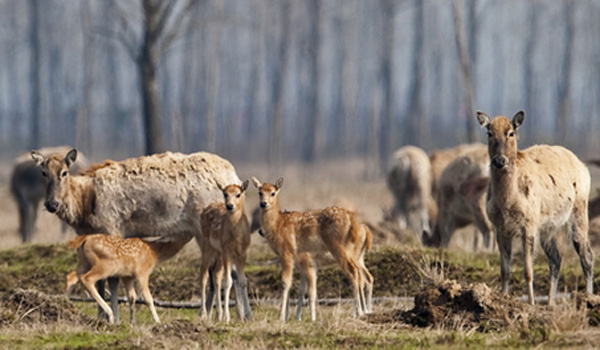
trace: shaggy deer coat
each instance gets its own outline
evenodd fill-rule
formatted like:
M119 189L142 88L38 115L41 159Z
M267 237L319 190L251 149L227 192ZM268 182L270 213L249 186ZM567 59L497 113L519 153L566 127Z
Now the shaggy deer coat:
M488 130L488 147L491 163L490 167L491 179L487 204L487 213L496 230L501 260L501 269L502 291L507 294L510 271L511 251L513 237L520 235L522 239L525 265L524 269L528 290L529 302L534 305L533 274L533 257L535 240L539 240L548 258L551 281L548 302L552 304L557 288L561 259L556 243L556 232L565 225L579 256L589 293L593 293L593 263L594 257L588 238L588 200L590 189L590 174L585 165L570 151L560 146L537 145L521 151L517 147L517 130L524 120L524 112L520 111L511 120L503 115L493 119L478 110L477 117L480 125Z
M439 214L430 244L440 247L447 247L453 234L456 229L473 223L481 233L486 248L491 248L491 238L493 234L493 226L489 220L486 211L486 197L489 181L489 158L487 149L484 145L480 147L472 147L450 163L442 173L439 183L440 189L438 199ZM478 232L474 238L474 248L478 247Z
M37 216L40 201L44 198L47 185L46 180L29 153L20 156L14 160L14 167L10 178L11 193L18 207L19 215L19 234L23 243L32 242L35 231L35 223ZM51 155L64 155L72 148L65 146L43 148L38 150L45 158ZM89 166L89 162L81 153L76 161L69 170L70 174L75 174L84 168ZM63 222L62 232L65 233L66 227Z
M35 162L40 165L47 181L45 205L48 211L55 214L75 229L78 235L100 233L129 237L151 237L184 234L198 235L201 229L199 219L201 210L210 203L220 200L223 196L216 183L241 184L232 164L214 154L200 152L188 155L168 152L144 157L127 159L119 162L109 161L93 166L81 175L71 176L68 171L77 158L77 152L74 148L63 157L55 155L46 157L33 150L31 155ZM116 316L118 311L116 283L111 285L111 305Z
M388 186L395 198L395 203L392 212L392 217L397 218L400 229L410 229L416 233L420 240L424 237L428 237L431 233L431 227L435 218L435 204L432 194L432 190L433 182L431 164L427 155L422 149L414 146L406 146L397 150L393 155L391 160L387 177L387 182Z

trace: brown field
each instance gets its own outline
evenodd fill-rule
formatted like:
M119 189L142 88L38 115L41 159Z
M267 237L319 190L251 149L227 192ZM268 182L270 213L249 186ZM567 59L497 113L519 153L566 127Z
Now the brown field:
M260 236L254 234L247 269L254 321L242 324L235 320L230 324L198 321L196 309L157 308L163 324L154 326L146 306L138 305L138 324L130 325L125 305L121 306L122 322L115 326L96 321L96 309L92 303L70 302L62 296L65 273L75 267L75 254L64 246L65 241L75 235L70 229L62 235L59 220L42 209L39 214L34 245L21 246L17 231L17 213L8 188L9 162L0 167L0 218L0 348L138 349L247 348L478 348L488 347L519 348L592 348L600 346L600 303L582 297L565 300L554 308L541 304L531 307L516 299L524 293L520 244L516 244L511 279L511 296L499 296L499 259L496 252L472 252L472 228L465 229L455 235L446 251L422 248L409 233L381 227L383 211L393 203L382 176L367 181L364 160L355 159L307 166L291 164L284 171L285 182L280 195L281 207L290 210L317 208L335 204L357 210L361 218L376 227L374 249L367 257L367 265L375 277L374 297L390 297L374 305L374 314L360 319L353 319L351 303L337 303L332 306L318 306L316 323L307 322L308 310L303 313L304 321L277 322L277 301L281 287L278 265L273 254ZM199 301L199 253L196 243L190 243L176 257L157 268L149 282L155 299L166 301ZM318 298L340 299L351 296L348 281L336 265L326 261L319 271ZM562 242L563 261L559 290L569 293L583 288L581 269L571 244L564 238ZM546 259L539 249L535 264L535 286L538 297L547 293L548 276ZM235 164L242 180L255 175L262 181L274 181L282 174L268 174L266 166ZM600 252L600 222L594 222L591 235L596 257ZM249 188L246 209L249 214L257 203L256 189ZM592 167L594 189L600 188L600 170ZM595 263L595 291L600 290L600 268ZM74 295L86 296L79 286ZM419 301L415 307L413 299L416 295Z

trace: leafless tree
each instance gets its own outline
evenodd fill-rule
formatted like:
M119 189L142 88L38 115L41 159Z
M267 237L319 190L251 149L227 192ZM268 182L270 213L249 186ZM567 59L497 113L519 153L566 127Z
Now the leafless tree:
M423 84L424 76L423 72L425 29L424 6L424 1L420 0L414 0L413 31L414 31L413 42L413 48L411 62L411 71L410 69L411 79L408 100L408 106L406 116L406 124L407 124L405 136L407 144L421 146L425 121L425 112L423 104Z
M558 85L557 98L556 119L557 127L556 125L557 141L561 144L566 145L568 141L569 126L572 106L571 105L571 90L573 70L573 57L575 30L575 1L571 0L564 1L564 23L565 27L563 56L562 61L561 73L559 77L560 81Z
M164 144L160 124L160 105L158 89L157 72L158 61L172 45L174 41L178 38L192 8L198 4L199 0L170 0L166 1L154 0L140 0L141 4L142 24L142 33L140 39L136 34L133 18L130 16L131 10L127 11L117 6L117 22L121 26L114 35L123 45L137 66L139 79L139 86L142 103L145 137L145 154L153 154L164 150Z
M462 8L462 0L453 0L453 10L455 29L455 36L460 62L460 67L463 84L463 88L465 96L465 106L466 112L465 114L467 142L474 142L477 138L476 129L475 131L473 114L475 110L473 73L472 72L473 68L469 56L465 32Z
M30 75L29 79L30 87L31 123L30 148L35 149L40 147L41 131L41 112L40 108L41 102L41 77L40 68L41 48L40 27L39 29L40 19L40 0L29 0L29 38L31 47L30 62Z

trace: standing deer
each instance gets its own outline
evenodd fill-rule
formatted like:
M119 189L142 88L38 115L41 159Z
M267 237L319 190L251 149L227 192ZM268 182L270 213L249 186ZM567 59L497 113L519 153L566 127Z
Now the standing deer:
M488 130L488 149L491 162L490 168L491 178L487 206L487 213L496 230L501 260L502 293L508 293L512 242L513 237L521 234L524 256L524 273L527 284L529 303L534 305L533 272L534 241L539 240L548 258L551 281L548 299L548 304L552 305L557 288L561 259L556 243L556 234L559 229L566 226L580 261L586 281L588 294L593 292L593 263L594 257L588 238L588 200L590 189L590 174L584 164L570 151L560 146L536 145L521 151L517 147L517 129L523 124L525 114L521 110L511 119L500 115L493 119L478 110L477 118L481 126Z
M161 323L153 303L153 299L148 284L150 275L156 264L168 259L181 250L193 237L188 233L151 242L147 242L139 238L133 238L125 239L120 237L103 234L93 234L80 236L66 243L69 248L77 249L78 257L78 263L76 271L76 275L86 289L108 316L109 322L114 324L115 318L112 310L100 295L94 286L97 281L110 277L120 277L126 289L130 311L131 322L135 324L135 310L136 294L133 282L137 281L145 302L150 309L155 323ZM69 290L74 282L71 273L67 279L67 290Z
M470 224L474 224L482 234L485 248L491 248L491 239L493 235L493 227L486 213L486 195L489 182L489 159L487 147L474 147L466 151L450 163L443 172L439 181L438 207L439 207L438 219L433 231L433 235L428 243L438 247L447 247L455 229ZM477 249L479 233L476 233L474 239L474 248Z
M231 278L232 264L235 265L237 279L236 290L236 302L239 319L251 320L251 312L248 297L245 269L246 255L251 239L250 226L244 210L244 194L250 182L246 179L241 186L234 184L223 187L217 183L223 194L225 201L212 203L203 211L200 218L202 230L196 237L199 246L202 252L201 275L201 301L200 318L206 318L208 312L207 307L212 310L212 302L207 303L206 290L208 279L208 270L212 267L213 282L217 293L217 319L222 321L223 317L221 299L221 286L224 290L224 302L225 306L224 317L226 321L230 322L229 303L229 298L232 282ZM223 285L223 273L225 277L225 284Z
M280 320L287 320L289 313L289 292L291 285L294 263L300 253L317 253L329 251L352 282L355 302L355 315L359 317L370 310L364 290L372 290L372 276L361 261L361 255L370 248L370 240L366 238L367 232L356 218L354 213L337 207L329 207L324 209L304 212L283 212L279 211L278 197L279 191L283 183L283 178L278 179L275 184L263 183L253 177L253 183L258 190L261 210L260 225L264 235L270 246L278 256L282 267L283 296L280 311ZM311 310L314 302L314 298L311 302Z
M78 235L97 233L102 233L127 237L158 237L185 234L198 235L201 229L199 220L200 210L209 204L222 198L222 192L217 188L217 183L237 184L241 183L232 165L227 161L213 154L200 152L188 155L168 152L144 157L127 159L119 162L106 161L102 164L93 166L81 175L71 176L68 170L75 162L78 154L77 150L72 149L64 157L55 155L47 157L35 151L31 152L32 159L40 166L48 184L46 191L45 206L49 212L54 213L62 220L74 228ZM118 319L117 283L113 282L111 286L111 305L116 318Z
M32 241L35 233L35 224L40 202L44 197L47 185L45 179L33 160L31 158L30 153L25 153L14 160L14 167L10 178L11 193L18 207L19 215L19 234L23 243L28 243ZM58 147L48 147L37 150L46 157L54 154L58 155L66 154L71 148L64 146ZM82 153L69 170L70 174L74 174L86 167L90 164ZM64 235L66 227L63 222L62 229Z
M432 194L432 190L433 182L431 164L428 156L422 149L414 146L406 146L397 150L393 155L387 177L387 184L394 196L395 200L392 216L397 219L400 229L410 229L418 235L420 240L431 235L431 228L435 219L436 206Z

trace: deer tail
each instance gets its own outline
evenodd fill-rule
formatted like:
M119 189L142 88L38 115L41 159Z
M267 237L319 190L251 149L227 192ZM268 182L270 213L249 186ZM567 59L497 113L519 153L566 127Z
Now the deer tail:
M372 233L370 229L367 225L363 224L362 226L365 233L365 241L363 246L363 250L364 252L368 252L370 251L372 247L373 237Z
M77 236L76 238L70 240L66 243L67 247L72 249L76 249L82 245L85 241L87 238L86 234L81 236Z

